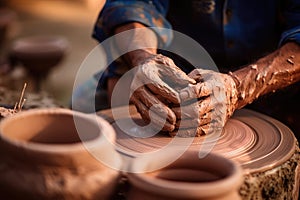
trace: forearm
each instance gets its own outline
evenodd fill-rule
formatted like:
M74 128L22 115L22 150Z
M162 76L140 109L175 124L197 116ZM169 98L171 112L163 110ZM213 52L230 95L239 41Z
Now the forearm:
M260 59L256 62L248 66L236 71L230 74L234 77L237 84L238 96L238 103L237 108L241 108L246 105L250 103L259 97L265 94L281 89L298 81L300 81L300 45L291 42L284 45L279 49L272 53Z
M129 52L124 55L124 57L128 63L129 64L133 67L140 64L142 62L147 58L152 55L156 53L158 42L157 36L156 36L155 32L141 24L142 23L132 22L134 23L129 23L118 27L115 29L115 33L122 33L120 32L131 30L127 35L126 33L126 38L122 37L116 37L116 44L121 51L124 52ZM134 51L129 51L133 49L138 49Z

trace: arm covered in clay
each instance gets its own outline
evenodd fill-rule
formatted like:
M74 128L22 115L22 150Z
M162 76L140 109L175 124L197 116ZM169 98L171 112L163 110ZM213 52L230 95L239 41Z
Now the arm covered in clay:
M274 52L260 59L256 62L252 64L242 68L230 74L234 79L236 83L238 94L238 102L235 108L241 108L250 103L259 97L265 94L281 89L294 83L300 80L300 46L293 42L289 42L284 45L280 48Z
M180 121L181 129L169 134L187 137L188 136L195 136L203 135L222 128L227 120L233 113L237 109L241 108L248 104L252 103L256 99L268 93L281 89L294 83L300 80L300 46L292 41L284 45L280 48L272 53L258 60L254 63L243 67L236 71L225 74L213 71L200 69L193 70L189 75L192 78L197 81L197 84L191 84L187 87L181 90L180 95L183 106L171 108L176 113L177 120L177 125Z

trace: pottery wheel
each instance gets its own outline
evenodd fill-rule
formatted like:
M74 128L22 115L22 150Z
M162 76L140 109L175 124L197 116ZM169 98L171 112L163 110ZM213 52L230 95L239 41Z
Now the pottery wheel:
M277 120L262 114L246 109L235 111L235 115L228 121L221 134L216 137L213 134L206 137L197 137L190 143L190 148L199 150L202 145L208 145L215 142L212 152L218 153L230 159L232 159L240 163L244 170L244 182L239 191L240 195L243 200L249 200L256 199L260 200L267 199L285 199L298 200L300 177L300 166L299 168L300 153L297 141L290 129ZM151 137L143 138L131 137L123 131L142 135L148 132L139 132L138 125L129 125L128 121L130 118L140 125L145 125L134 107L134 106L114 108L118 116L114 116L112 110L105 110L96 114L104 118L112 124L117 134L117 150L127 158L135 154L156 151L169 144L174 139L166 135L158 134ZM178 145L186 145L186 138L178 138L182 142L177 142ZM128 126L122 126L122 131L117 125L121 123ZM128 114L127 109L129 110L130 116Z
M211 139L203 137L196 137L191 143L190 148L195 149L199 149L203 145L208 145L212 142L216 142L215 146L213 147L212 152L218 153L228 158L238 161L242 166L246 172L264 171L279 165L283 163L291 157L295 151L296 140L291 130L281 123L269 117L250 110L243 109L236 112L234 116L230 119L228 121L221 135L213 139L214 135L210 135ZM160 134L147 138L141 138L133 137L125 133L118 127L116 123L112 123L117 133L117 149L124 154L131 152L142 153L158 150L168 144L174 138ZM137 116L135 120L137 124L143 124L142 120ZM127 118L121 118L122 124L126 124ZM129 131L136 131L135 127L127 127ZM186 144L186 138L182 138L182 145Z

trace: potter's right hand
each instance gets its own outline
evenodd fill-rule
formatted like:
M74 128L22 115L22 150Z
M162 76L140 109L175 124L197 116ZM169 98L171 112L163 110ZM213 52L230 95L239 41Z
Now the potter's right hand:
M223 128L226 122L237 108L238 102L238 93L235 80L231 75L217 72L211 70L195 69L187 75L194 79L198 83L193 85L191 84L179 92L182 103L181 107L173 107L172 109L176 115L178 120L177 126L179 130L173 133L170 133L171 136L191 137L205 135L213 131L220 130Z
M195 80L187 76L181 69L177 67L171 59L165 56L158 54L150 57L140 65L136 67L136 73L131 85L131 101L136 107L138 111L141 115L144 121L153 123L163 131L172 132L175 128L176 120L176 116L173 111L169 107L169 105L176 104L180 104L180 100L178 91L183 88L188 86L189 83L195 84Z

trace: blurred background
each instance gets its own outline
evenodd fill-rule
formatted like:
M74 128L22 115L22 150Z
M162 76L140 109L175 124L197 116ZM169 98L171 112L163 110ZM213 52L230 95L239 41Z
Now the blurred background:
M2 38L0 49L1 62L3 67L10 59L11 50L15 42L25 37L52 36L63 38L67 43L67 47L63 58L54 68L49 71L48 76L42 78L42 90L47 92L57 101L59 105L66 106L69 104L76 72L87 55L98 44L91 36L94 24L97 18L99 12L103 5L103 0L12 0L0 0L2 15L0 11L0 24L5 24L5 33L2 33ZM24 69L14 70L7 73L2 72L0 79L0 86L4 86L21 91L23 82L20 74L24 73ZM12 73L14 78L10 78L10 82L6 80L8 76L12 76ZM7 11L13 14L8 17ZM87 71L87 76L90 74Z

